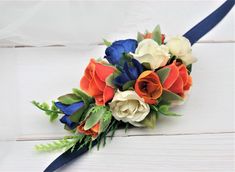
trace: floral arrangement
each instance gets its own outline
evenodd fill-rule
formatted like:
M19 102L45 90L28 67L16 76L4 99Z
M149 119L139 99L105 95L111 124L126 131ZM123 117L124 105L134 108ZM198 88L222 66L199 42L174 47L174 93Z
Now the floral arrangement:
M64 128L73 134L53 143L44 145L37 145L36 149L42 151L50 151L60 149L72 149L70 150L80 149L84 146L91 148L95 141L99 147L102 141L105 146L107 134L111 133L111 138L118 127L125 127L127 130L129 126L140 127L145 127L154 128L159 115L174 116L179 115L169 110L171 106L182 104L187 97L187 93L192 85L192 79L191 75L192 64L196 61L192 54L190 41L186 38L182 36L172 37L165 41L165 35L161 33L160 28L158 25L152 32L138 33L137 40L133 39L120 40L111 43L104 39L104 43L107 47L105 51L105 55L103 59L91 59L80 82L80 86L81 90L75 88L71 93L61 96L50 106L46 103L40 103L33 101L34 105L45 112L53 122L61 114L60 122L64 124ZM75 146L79 144L79 147Z
M129 39L116 41L112 43L104 39L104 44L107 46L104 58L100 59L91 59L80 82L80 86L81 90L74 88L71 93L59 97L57 101L52 101L51 105L34 101L32 103L37 107L42 110L50 117L50 121L54 121L61 115L60 122L64 124L64 128L72 133L68 136L66 136L62 139L45 145L37 145L36 149L40 151L51 151L65 148L65 152L52 162L44 171L49 172L54 171L75 158L82 155L96 145L99 147L102 142L104 146L108 135L112 138L115 132L119 128L125 128L126 131L130 126L154 128L159 115L174 116L180 116L176 113L169 110L172 106L181 105L187 97L187 93L190 89L192 85L192 79L191 75L192 65L196 60L192 54L191 46L218 24L234 6L235 0L226 0L223 4L182 36L178 36L165 39L165 35L161 33L159 25L151 32L146 31L146 34L138 33L136 39Z

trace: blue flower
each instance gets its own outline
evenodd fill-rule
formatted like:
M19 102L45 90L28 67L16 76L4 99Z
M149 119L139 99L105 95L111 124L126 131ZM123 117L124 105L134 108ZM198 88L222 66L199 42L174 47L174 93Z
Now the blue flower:
M130 53L130 52L134 53L136 48L137 48L137 44L138 44L136 40L132 39L127 39L125 40L121 40L113 42L111 46L106 49L105 52L106 56L105 57L109 62L110 63L114 65L120 65L120 61L123 55L123 53Z
M120 88L122 88L123 85L129 81L135 81L138 77L143 71L143 68L141 64L135 59L131 59L131 61L130 62L126 61L124 64L124 66L122 70L120 75L113 80L114 84Z
M73 114L77 111L84 106L84 102L80 101L82 102L77 102L70 105L66 105L61 103L62 102L57 102L56 101L55 106L59 109L65 114L60 120L62 123L66 124L69 128L74 129L77 125L77 123L73 122L69 119L69 116Z

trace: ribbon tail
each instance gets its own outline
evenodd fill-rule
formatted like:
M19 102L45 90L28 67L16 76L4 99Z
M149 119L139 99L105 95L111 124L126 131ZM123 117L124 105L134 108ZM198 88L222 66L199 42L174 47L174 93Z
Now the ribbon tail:
M193 45L195 43L202 37L207 33L223 19L233 7L235 2L235 0L227 0L218 8L208 16L199 23L196 25L186 33L183 36L190 40L191 45Z
M74 159L82 155L88 151L89 149L89 145L86 145L79 149L78 149L80 145L81 144L77 144L75 147L74 151L71 152L71 149L73 148L68 149L67 151L62 154L51 163L44 171L45 172L52 172L56 170L61 167L67 163L72 161ZM94 140L92 143L92 147L96 145L97 144L97 140Z

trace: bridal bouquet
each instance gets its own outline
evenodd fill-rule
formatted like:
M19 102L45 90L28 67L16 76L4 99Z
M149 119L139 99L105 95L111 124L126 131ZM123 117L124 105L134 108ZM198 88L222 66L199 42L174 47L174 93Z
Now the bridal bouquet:
M59 97L57 101L53 102L51 106L45 103L39 103L33 100L33 104L43 111L49 116L52 122L61 115L60 122L64 124L64 128L73 134L53 143L45 145L37 145L36 150L48 151L60 149L79 149L85 146L91 148L93 143L97 143L98 148L102 141L105 145L107 134L110 133L112 137L117 128L124 126L127 130L130 125L136 127L145 127L154 128L159 115L174 116L179 115L170 111L170 107L182 104L187 97L187 93L192 85L192 79L191 74L192 64L196 61L192 54L191 45L188 39L182 36L172 37L165 41L165 35L161 33L160 28L158 25L152 32L138 33L137 40L133 39L119 40L112 43L104 39L104 43L107 47L104 58L100 59L91 58L91 59L84 72L84 76L80 79L80 89L74 88L71 93ZM75 146L79 143L79 147Z

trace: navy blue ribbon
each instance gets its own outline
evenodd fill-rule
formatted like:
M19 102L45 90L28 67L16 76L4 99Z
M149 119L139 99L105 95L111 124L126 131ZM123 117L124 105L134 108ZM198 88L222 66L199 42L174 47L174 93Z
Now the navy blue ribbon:
M202 37L207 33L223 19L232 8L234 6L235 0L227 0L227 1L223 3L220 7L213 12L199 23L196 25L186 33L183 36L189 39L189 40L192 46L195 43Z
M80 145L81 144L77 143L73 151L71 151L71 148L66 151L53 161L44 171L45 172L52 172L56 170L61 167L67 163L71 162L71 161L87 152L89 149L89 145L85 145L81 148L79 150ZM97 144L97 140L94 140L91 145L92 147L96 145Z
M232 8L234 5L235 0L228 0L224 3L217 9L207 17L191 29L186 33L183 35L187 38L188 38L192 45L196 42L203 36L207 33L223 19L226 15ZM73 152L71 152L71 149L68 150L61 155L50 164L44 171L45 172L52 172L56 170L64 165L87 152L89 150L88 145L85 146L80 149L78 149L80 145L81 144L77 144ZM92 146L94 146L97 144L97 140L93 141Z

